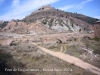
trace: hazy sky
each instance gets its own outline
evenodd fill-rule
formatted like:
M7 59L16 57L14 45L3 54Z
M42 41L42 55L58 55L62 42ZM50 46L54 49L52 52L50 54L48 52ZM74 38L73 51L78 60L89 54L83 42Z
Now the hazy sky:
M100 0L0 0L0 20L6 20L17 19L21 19L28 15L35 10L44 5L48 5L49 4L53 7L66 11L73 12L77 12L77 13L86 15L91 17L95 17L100 19Z

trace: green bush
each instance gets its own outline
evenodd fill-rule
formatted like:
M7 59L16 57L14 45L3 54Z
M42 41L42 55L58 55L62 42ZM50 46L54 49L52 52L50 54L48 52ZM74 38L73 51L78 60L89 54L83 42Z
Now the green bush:
M94 38L92 39L99 42L100 38L96 37Z
M46 25L47 23L47 21L42 21L42 23Z
M100 54L100 50L98 49L99 50L94 50L95 55L96 54Z

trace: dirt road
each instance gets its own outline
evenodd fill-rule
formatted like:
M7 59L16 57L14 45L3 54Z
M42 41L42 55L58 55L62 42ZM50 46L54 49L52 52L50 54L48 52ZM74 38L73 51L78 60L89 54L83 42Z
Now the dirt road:
M89 71L98 75L100 75L100 69L90 64L85 62L78 58L73 56L70 56L70 55L59 52L54 52L47 49L39 46L40 49L45 52L53 56L61 59L69 63L71 63L84 69Z

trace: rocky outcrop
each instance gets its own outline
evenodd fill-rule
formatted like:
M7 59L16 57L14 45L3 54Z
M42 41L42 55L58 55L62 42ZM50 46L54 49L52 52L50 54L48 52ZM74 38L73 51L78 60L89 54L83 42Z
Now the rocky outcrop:
M14 39L0 39L0 44L1 46L5 46L10 45L13 40Z

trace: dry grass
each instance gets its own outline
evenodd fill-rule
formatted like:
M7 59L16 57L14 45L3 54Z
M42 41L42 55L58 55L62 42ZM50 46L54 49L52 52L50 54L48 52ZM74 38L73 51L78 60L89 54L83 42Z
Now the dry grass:
M63 44L64 43L60 44L55 45L57 44L48 44L43 47L50 49L48 50L57 51L60 52L58 51L74 56L80 58L89 63L96 66L96 67L100 67L100 46L100 42L94 40L81 38L81 40L79 41L67 41L67 42ZM88 53L88 51L86 51L82 48L89 49L90 49L94 50L92 54ZM99 54L99 56L96 57L97 54ZM61 47L62 45L62 49L61 51ZM86 57L83 56L84 54L85 56Z
M29 44L24 44L26 43L15 46L11 46L3 48L4 49L8 49L9 51L7 52L11 53L12 56L14 60L18 61L19 62L20 62L26 66L22 67L28 69L32 69L36 68L34 69L38 69L41 71L37 72L33 72L35 71L31 72L30 71L28 72L24 72L24 75L96 75L94 74L93 74L85 70L78 67L73 64L70 64L66 62L54 57L47 54L43 52L38 48L36 46ZM43 71L43 68L47 69L45 70L54 68L58 69L60 69L63 71ZM13 65L15 68L15 66L19 67L17 64L19 63ZM7 59L6 57L5 59ZM72 68L72 72L71 70ZM18 75L20 75L19 73ZM19 64L20 66L20 63ZM64 71L65 70L67 71ZM68 71L69 70L71 71Z

